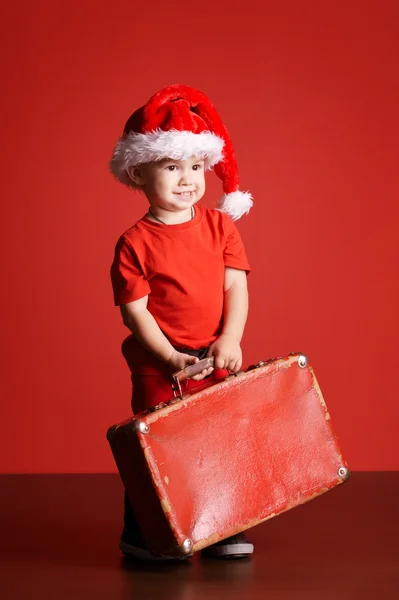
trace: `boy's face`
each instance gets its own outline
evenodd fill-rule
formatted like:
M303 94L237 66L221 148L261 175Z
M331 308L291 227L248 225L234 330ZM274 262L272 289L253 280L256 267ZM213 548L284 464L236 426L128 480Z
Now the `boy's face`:
M205 183L204 160L194 157L183 160L177 160L167 159L139 166L130 174L135 183L141 186L149 201L151 206L155 206L171 212L177 212L188 209L201 199L205 192Z

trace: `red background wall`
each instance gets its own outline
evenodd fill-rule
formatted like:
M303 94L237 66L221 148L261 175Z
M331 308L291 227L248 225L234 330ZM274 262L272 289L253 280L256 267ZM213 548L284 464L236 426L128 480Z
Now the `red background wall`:
M249 0L235 9L230 1L191 3L184 1L149 3L68 0L60 4L48 1L10 4L3 15L2 174L2 323L0 472L114 472L114 463L104 435L109 425L129 415L129 374L118 349L126 331L112 302L109 269L117 237L146 211L145 199L126 190L109 176L107 162L127 116L160 88L173 82L196 86L212 98L227 125L235 145L243 189L250 189L257 203L251 214L238 223L254 270L249 279L251 298L250 316L243 344L246 364L299 350L308 354L315 369L350 466L357 470L399 468L397 363L398 307L398 16L397 2L255 2ZM213 206L221 192L220 182L210 173L206 203Z

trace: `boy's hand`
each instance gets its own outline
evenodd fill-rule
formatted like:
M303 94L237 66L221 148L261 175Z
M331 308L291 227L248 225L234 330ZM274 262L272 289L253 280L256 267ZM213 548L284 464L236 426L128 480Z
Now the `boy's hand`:
M179 351L174 350L171 355L169 359L167 364L172 367L174 371L178 371L184 369L187 365L195 364L199 362L199 358L188 354L177 352ZM213 372L213 367L203 370L199 375L194 376L190 378L197 381L201 380Z
M226 369L234 372L238 372L242 365L242 353L239 341L235 338L227 334L221 334L217 340L210 346L207 356L215 356L214 369Z

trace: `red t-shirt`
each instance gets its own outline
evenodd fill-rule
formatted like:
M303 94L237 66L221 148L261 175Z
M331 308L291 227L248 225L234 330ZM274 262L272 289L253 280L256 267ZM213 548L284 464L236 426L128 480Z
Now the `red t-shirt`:
M111 269L111 276L116 306L126 304L148 295L148 308L165 335L174 346L191 349L209 346L220 334L223 325L224 273L225 267L231 267L249 272L250 268L238 230L228 216L217 210L212 210L196 205L194 219L181 224L167 225L153 222L144 217L122 235L116 244L114 260Z

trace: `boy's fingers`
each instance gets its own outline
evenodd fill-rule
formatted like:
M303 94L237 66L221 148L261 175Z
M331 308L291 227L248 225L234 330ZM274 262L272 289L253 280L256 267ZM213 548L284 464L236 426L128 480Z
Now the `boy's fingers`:
M204 370L199 374L190 378L196 381L199 381L203 379L212 373L213 369L213 367L211 367L209 368Z
M212 368L203 370L200 375L200 377L201 379L206 377L211 371L212 373Z
M195 363L199 362L199 358L195 356L187 355L185 355L187 364L197 364Z
M235 362L234 360L234 364L231 370L235 373L237 373L239 371L240 365L240 361L237 359Z
M223 369L225 364L225 359L221 356L219 356L215 358L214 367L217 369Z
M234 368L234 372L238 372L240 370L242 362L241 359L237 359L235 362Z
M226 360L226 364L225 369L229 370L230 371L234 371L235 363L236 361L233 359L227 362Z
M192 379L196 381L199 381L203 379L204 377L204 376L201 372L201 374L194 376L190 379Z

